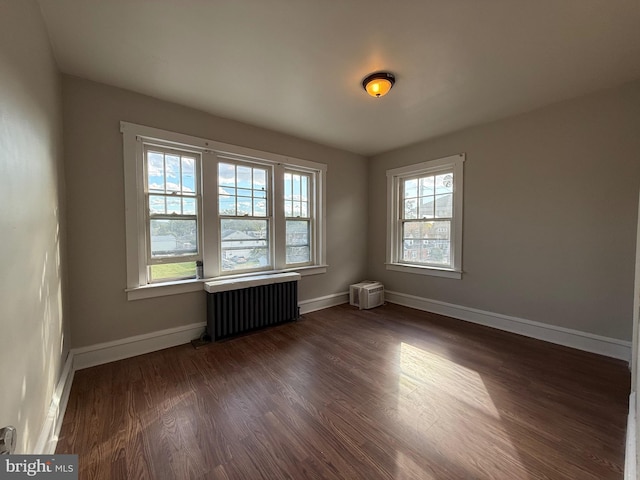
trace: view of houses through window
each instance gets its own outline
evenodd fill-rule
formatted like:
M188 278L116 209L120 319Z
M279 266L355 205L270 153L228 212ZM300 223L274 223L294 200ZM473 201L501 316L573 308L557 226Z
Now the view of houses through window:
M446 172L435 175L427 175L416 178L404 179L402 187L403 192L402 221L402 260L413 263L449 266L451 262L450 240L451 224L453 213L453 172Z
M147 145L144 150L146 179L145 192L147 221L146 226L147 261L149 282L196 277L196 261L203 259L200 230L204 221L212 221L202 217L200 202L205 198L212 200L200 191L199 168L202 161L201 154ZM274 166L218 159L216 174L217 195L218 251L220 273L268 270L275 268L273 237L274 223L272 180L275 170ZM284 265L289 266L313 264L314 203L312 196L315 177L313 173L284 168L277 180L281 182L283 202L278 207L284 212Z
M311 258L311 246L310 242L311 234L311 216L310 193L311 179L310 175L297 172L286 172L284 175L284 206L286 221L286 264L304 264L310 262Z
M120 130L123 135L127 269L127 291L129 299L147 298L199 289L197 282L176 282L181 280L250 274L295 271L303 275L326 273L325 184L327 166L320 163L126 122L120 122Z
M265 268L271 266L270 253L269 232L272 221L267 200L270 196L268 190L269 173L267 168L261 167L222 162L218 163L218 203L220 223L222 270L229 271Z
M149 276L152 281L170 278L191 276L195 275L195 262L199 255L198 228L198 198L196 168L196 155L189 153L149 146L145 149L147 180L147 190L146 201L148 208L149 239L148 250ZM177 263L175 259L182 260Z
M389 232L387 240L387 269L425 275L445 276L451 278L461 278L462 268L462 236L463 164L465 160L465 153L392 169L387 171L388 193L388 222Z

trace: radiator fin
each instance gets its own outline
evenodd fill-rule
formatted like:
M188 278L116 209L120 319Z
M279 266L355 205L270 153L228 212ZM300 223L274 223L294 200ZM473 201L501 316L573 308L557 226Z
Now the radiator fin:
M298 315L297 281L285 282L207 294L207 316L208 332L213 341L219 340L256 330L296 320Z

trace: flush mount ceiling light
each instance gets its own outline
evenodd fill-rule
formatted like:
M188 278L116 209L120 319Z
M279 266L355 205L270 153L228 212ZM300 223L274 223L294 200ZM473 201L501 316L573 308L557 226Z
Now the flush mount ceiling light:
M368 75L362 82L363 87L367 92L370 95L377 98L381 97L387 94L393 86L395 82L395 76L388 72L378 72Z

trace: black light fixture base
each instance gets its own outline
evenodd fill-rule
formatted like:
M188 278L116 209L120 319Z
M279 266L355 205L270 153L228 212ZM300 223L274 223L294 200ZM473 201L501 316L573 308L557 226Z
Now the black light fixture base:
M395 75L389 72L380 71L382 72L375 72L369 75L362 80L362 85L366 92L366 87L371 81L375 80L382 79L386 80L390 82L392 87L395 83Z

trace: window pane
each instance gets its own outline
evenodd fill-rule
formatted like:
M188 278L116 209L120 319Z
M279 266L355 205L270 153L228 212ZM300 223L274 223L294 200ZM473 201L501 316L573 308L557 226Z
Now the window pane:
M404 206L403 219L417 219L417 199L412 198L410 199L404 199Z
M156 281L175 279L195 277L196 273L196 265L194 260L190 262L184 262L153 265L150 266L150 282Z
M195 159L188 157L182 157L182 185L183 193L195 193L196 190L195 185Z
M435 203L436 217L447 217L449 218L453 216L453 198L452 194L447 194L443 195L439 195L435 197Z
M151 214L165 214L166 212L165 200L166 196L154 195L149 195L149 210Z
M427 176L429 177L424 177L420 179L420 196L426 196L434 194L434 176Z
M266 190L266 170L262 169L254 169L253 176L253 188L257 190Z
M223 215L264 217L268 216L267 191L267 169L240 165L235 165L219 163L219 214Z
M289 173L285 173L284 178L284 185L285 193L284 191L285 199L291 200L292 196L292 175Z
M414 263L418 263L441 266L450 266L450 235L451 221L434 221L424 222L419 221L415 222L403 222L402 243L403 247L402 256L403 261Z
M436 221L434 222L430 222L430 226L425 238L445 240L450 240L450 235L451 221Z
M265 217L267 214L267 206L266 199L262 199L254 198L253 203L253 216L260 217Z
M284 204L286 217L309 217L309 196L310 176L305 174L297 173L285 173L285 202Z
M288 246L293 245L309 245L309 221L287 220L286 223L286 243Z
M242 197L238 197L237 204L237 215L241 216L245 215L250 216L252 215L252 203L250 199L246 199Z
M183 198L182 201L183 214L186 215L196 215L196 199L194 198Z
M431 195L430 197L425 197L420 199L420 205L418 217L421 218L434 218L434 199Z
M450 245L448 241L436 240L426 240L424 247L426 261L431 264L446 266L450 266L450 250L449 252Z
M181 199L178 197L168 197L166 198L167 208L167 213L170 214L181 214Z
M286 246L286 264L293 264L306 263L310 262L310 250L309 246Z
M294 199L298 199L300 198L301 188L300 175L296 174L292 174L292 184L293 182L292 190L294 198Z
M447 267L451 266L450 251L450 245L448 241L436 240L419 240L421 241L405 242L403 246L403 253L402 260L407 262Z
M220 186L236 187L235 174L235 165L231 164L219 163L218 182Z
M237 195L240 197L252 197L252 190L250 189L246 189L238 188L237 191Z
M221 254L223 271L254 269L269 266L268 221L263 220L221 219Z
M180 174L181 176L180 165L180 157L175 155L165 155L166 188L168 193L171 192L181 192L181 181Z
M309 198L309 176L305 175L301 177L301 200L308 202Z
M231 187L220 187L219 190L219 195L224 195L235 196L236 194L237 193L235 188Z
M236 215L235 197L230 196L226 196L221 195L219 198L219 214L224 215Z
M164 170L164 157L162 153L149 151L147 154L147 164L148 186L150 192L164 192L165 183Z
M286 220L286 264L305 263L310 262L310 221L290 220Z
M236 170L237 186L243 188L251 188L252 184L252 168L250 167L243 166L237 165Z
M192 255L197 253L197 224L196 220L188 219L150 219L150 234L151 254L152 258L159 258L180 255Z
M441 193L449 193L453 192L453 173L445 173L447 174L436 175L435 181L436 193L440 194Z
M417 179L412 179L408 180L404 180L404 198L409 198L418 196L417 195Z

